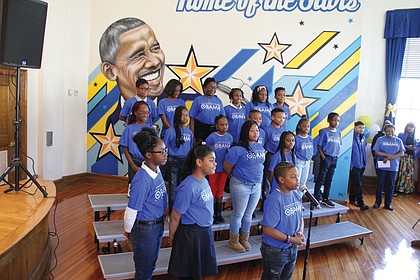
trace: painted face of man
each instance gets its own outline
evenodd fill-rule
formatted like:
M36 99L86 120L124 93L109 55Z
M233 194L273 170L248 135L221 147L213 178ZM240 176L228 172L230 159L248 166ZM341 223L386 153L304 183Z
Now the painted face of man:
M115 59L115 65L111 66L113 75L110 79L116 80L121 93L125 100L135 96L136 92L135 84L138 78L142 78L148 81L150 88L148 96L154 98L160 95L163 90L163 77L165 58L163 51L162 51L153 31L147 24L144 24L121 34L119 39L120 47Z

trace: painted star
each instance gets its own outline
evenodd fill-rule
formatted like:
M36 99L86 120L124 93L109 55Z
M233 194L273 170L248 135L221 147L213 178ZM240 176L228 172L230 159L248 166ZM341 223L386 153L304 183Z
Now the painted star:
M189 88L190 88L199 93L203 93L202 81L208 74L214 70L218 66L213 66L199 65L195 54L193 46L191 47L184 65L167 64L166 66L178 77L180 81L183 85L184 91Z
M94 86L94 87L98 87L96 86L98 85L95 81Z
M118 144L118 143L120 139L120 135L116 135L115 132L114 127L112 123L111 122L108 126L106 133L90 133L96 140L101 146L98 153L97 160L98 160L107 154L110 153L115 156L118 160L122 162L122 159Z
M294 90L292 96L286 96L286 102L289 106L290 110L292 116L296 114L297 114L301 117L304 115L308 115L307 112L307 107L311 104L317 100L317 98L310 98L304 97L301 86L300 81L298 81Z
M336 49L338 49L339 48L338 44L334 44L333 48Z
M253 79L250 75L247 79L250 83Z
M299 22L300 26L303 26L304 25L304 21L302 20Z
M270 42L271 43L259 43L257 44L266 51L266 53L264 59L263 64L271 60L272 59L274 59L278 61L282 64L284 64L283 59L283 52L291 46L291 44L280 44L280 43L276 34L275 32L274 34Z
M348 24L349 22L350 24L354 22L353 18L349 18L348 20Z

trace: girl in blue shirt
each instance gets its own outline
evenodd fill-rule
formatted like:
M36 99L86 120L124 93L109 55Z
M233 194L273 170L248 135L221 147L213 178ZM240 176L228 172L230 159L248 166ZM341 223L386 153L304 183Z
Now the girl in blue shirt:
M169 262L168 273L178 277L188 277L191 279L201 279L202 275L214 275L218 273L216 259L212 230L213 216L213 196L209 184L205 177L215 173L216 167L216 158L212 148L204 144L200 143L190 150L185 163L185 167L182 174L184 179L176 190L176 197L170 219L169 230L169 243L173 245Z
M262 223L263 229L261 251L263 266L263 273L261 279L291 279L297 257L298 247L305 244L305 237L303 234L304 223L303 218L301 197L296 191L299 185L298 171L293 164L285 162L280 162L274 170L274 176L279 185L268 197L266 201L266 211L264 211Z
M329 125L327 128L323 128L320 132L317 147L320 157L320 166L314 190L314 195L317 200L320 201L321 193L321 186L324 185L324 190L322 194L322 204L328 207L335 207L335 205L329 198L330 190L333 177L337 163L341 145L342 145L341 132L337 128L340 122L340 117L338 113L330 112L327 119Z
M231 135L227 133L228 127L228 121L226 117L220 114L215 121L217 131L209 135L206 140L206 144L213 148L216 156L216 160L217 164L216 171L214 174L208 176L208 180L211 188L213 196L215 200L214 209L214 223L217 224L222 223L225 221L221 214L222 210L223 191L227 180L227 175L223 168L223 164L226 156L227 151L233 143L233 139Z
M184 165L185 159L189 151L193 145L193 134L186 124L188 124L189 116L187 108L183 106L178 106L175 111L174 118L173 127L165 131L165 134L163 139L168 149L168 161L166 166L169 183L169 210L172 211L172 207L175 199L175 191L180 182L180 174Z
M183 91L183 87L182 83L175 79L171 79L166 85L164 89L164 93L168 96L158 101L158 114L161 118L163 127L162 128L161 136L163 137L166 130L172 127L175 111L178 106L186 106L184 100L178 98Z
M119 145L123 147L125 156L127 160L128 164L128 179L130 184L134 176L139 169L143 160L143 156L139 150L137 144L133 140L133 136L140 132L143 127L151 127L147 122L150 112L149 107L147 103L143 101L137 101L132 108L132 113L129 118L128 125L124 130L119 141Z
M215 131L214 122L215 118L220 114L225 115L224 107L221 100L215 95L217 87L217 84L214 78L207 78L204 82L203 87L204 91L204 95L195 98L190 109L190 114L191 118L190 127L194 135L196 141L202 141L206 139L211 133Z
M368 210L369 208L364 202L362 192L362 178L367 162L367 157L366 150L367 144L364 135L365 124L361 121L356 121L354 124L354 133L353 138L351 159L350 170L350 189L349 196L350 204L353 204L357 206L362 210Z
M278 183L273 175L275 167L281 162L287 162L295 164L295 154L294 150L295 142L295 138L294 134L290 131L286 131L281 134L279 144L277 150L273 156L272 156L268 170L269 170L269 180L271 184L270 193L274 191L278 187Z
M164 216L167 206L167 198L165 184L163 178L159 169L159 165L165 164L167 157L167 149L164 143L158 136L154 129L145 127L140 132L134 136L134 141L143 155L145 160L140 169L133 178L128 204L124 216L124 226L125 234L132 244L133 255L135 266L135 279L152 279L152 273L155 268L158 257L164 229Z
M224 169L228 175L232 175L230 179L230 189L233 209L230 224L230 236L228 246L238 252L243 252L252 248L248 240L252 218L252 214L257 206L261 193L261 185L263 174L263 165L265 158L265 151L262 145L257 142L259 135L259 131L257 123L251 120L247 120L242 126L239 143L229 149L224 162ZM239 235L239 228L241 231Z
M296 158L295 161L297 170L298 168L300 182L300 186L306 186L307 181L310 169L310 163L312 158L314 154L313 140L309 133L310 129L310 121L304 114L299 121L296 127L295 145L294 149Z
M246 112L245 108L241 104L244 97L243 91L238 88L233 88L229 94L230 104L224 107L224 108L229 125L228 132L232 135L234 143L238 143L241 128L246 119Z
M273 109L273 105L268 101L267 88L263 85L259 85L254 88L251 101L246 104L246 115L249 115L250 111L255 110L257 110L261 112L262 118L262 122L261 127L264 129L271 124L271 110Z
M384 126L385 136L380 137L375 144L373 149L377 158L376 161L376 166L378 170L376 193L376 200L373 208L379 208L382 202L382 192L385 191L385 208L393 212L392 202L394 187L400 159L404 155L405 149L401 139L397 138L394 134L395 128L391 123Z

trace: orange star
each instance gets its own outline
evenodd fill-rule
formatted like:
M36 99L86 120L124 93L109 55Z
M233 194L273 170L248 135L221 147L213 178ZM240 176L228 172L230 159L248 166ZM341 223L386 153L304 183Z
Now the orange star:
M266 52L264 59L263 64L271 60L272 59L274 59L278 61L282 64L284 64L283 59L283 52L291 46L291 44L280 44L280 43L276 34L275 32L274 34L270 42L271 43L258 43Z
M122 162L122 159L120 151L118 147L118 143L120 139L120 135L116 135L115 132L114 128L112 123L110 123L107 129L106 133L90 133L97 141L101 146L98 154L97 161L108 153L112 154L116 157Z
M296 114L301 115L299 116L307 115L307 107L311 104L317 100L317 98L310 98L304 97L301 86L300 81L298 81L294 90L292 96L286 96L286 102L289 106L290 111L292 116Z
M179 77L180 81L183 84L184 92L187 88L191 88L198 93L203 93L202 83L202 79L215 69L218 66L212 66L198 65L197 59L192 45L191 47L188 56L184 65L171 65L167 64L167 66L175 75Z

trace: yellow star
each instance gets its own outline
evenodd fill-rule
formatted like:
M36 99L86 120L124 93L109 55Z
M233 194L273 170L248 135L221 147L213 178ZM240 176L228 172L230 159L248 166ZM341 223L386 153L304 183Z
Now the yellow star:
M308 98L303 96L302 88L301 87L300 82L298 82L293 92L292 96L286 96L286 102L289 106L290 111L292 116L296 114L301 115L299 116L307 115L307 107L311 104L317 100L317 98Z
M264 59L263 64L271 60L272 59L274 59L278 61L282 64L284 64L283 57L283 52L291 46L291 44L280 44L280 43L276 34L275 32L274 34L270 42L271 43L258 43L266 52Z
M118 143L120 139L120 135L116 135L115 132L114 128L112 123L110 123L107 129L106 133L91 133L91 134L97 141L101 146L98 154L97 161L108 153L111 153L121 161L122 161L122 159L120 151L118 147Z
M191 88L198 93L203 93L202 84L202 79L216 68L218 66L212 66L198 65L198 64L194 50L192 45L191 47L188 56L184 65L171 65L167 64L167 66L180 80L183 85L184 91L189 88Z

